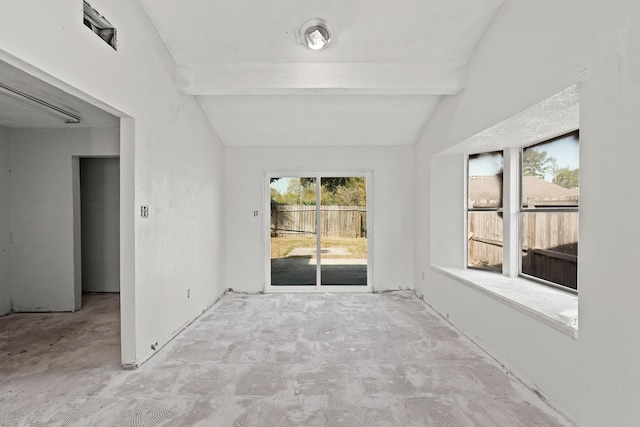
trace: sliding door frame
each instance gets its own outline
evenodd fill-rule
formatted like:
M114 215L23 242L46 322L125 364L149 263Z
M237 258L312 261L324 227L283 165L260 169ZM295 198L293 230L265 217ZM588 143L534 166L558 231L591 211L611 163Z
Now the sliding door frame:
M263 291L269 293L310 292L373 292L373 244L374 240L373 195L373 171L355 171L351 170L338 172L266 172L263 179L264 191L264 220L263 224L265 273ZM320 252L321 230L320 224L321 216L319 212L321 192L321 179L333 177L366 177L366 186L367 250L367 285L321 285L321 266L322 261ZM316 265L316 285L297 286L293 285L271 285L271 209L270 180L277 177L296 178L316 178L316 256L318 261Z

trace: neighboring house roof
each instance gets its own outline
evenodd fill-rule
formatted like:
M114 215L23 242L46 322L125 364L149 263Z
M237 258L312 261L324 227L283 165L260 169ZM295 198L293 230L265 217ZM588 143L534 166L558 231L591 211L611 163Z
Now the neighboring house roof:
M567 189L556 184L534 176L524 176L522 185L525 200L529 199L555 201L572 201L576 204L579 192L577 188L571 189ZM479 202L474 204L478 207L481 205L486 205L491 201L498 201L500 198L502 183L501 177L495 176L470 176L469 180L468 197L470 201Z

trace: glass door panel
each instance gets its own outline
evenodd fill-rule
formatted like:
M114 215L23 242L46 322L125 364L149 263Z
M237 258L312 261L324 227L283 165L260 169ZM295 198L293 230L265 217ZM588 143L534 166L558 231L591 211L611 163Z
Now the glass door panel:
M321 177L320 182L320 204L319 208L320 220L319 228L320 234L320 275L321 285L338 286L367 286L367 213L366 192L367 186L366 177Z
M316 178L310 177L277 177L270 179L270 230L271 286L304 286L315 287L317 283L317 239Z

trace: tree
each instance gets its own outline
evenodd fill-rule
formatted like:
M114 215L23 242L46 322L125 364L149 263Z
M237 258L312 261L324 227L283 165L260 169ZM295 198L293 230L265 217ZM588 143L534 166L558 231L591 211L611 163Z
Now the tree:
M345 185L338 187L335 191L339 204L347 206L366 206L366 178L362 177L349 177Z
M321 198L323 205L361 206L366 206L366 178L362 177L343 177L333 178L321 178L322 189Z
M361 206L366 206L366 178L362 177L331 177L331 178L321 178L321 204L326 205ZM271 187L270 193L271 199L282 204L297 204L316 205L316 178L290 178L287 189L283 195ZM272 178L271 182L276 181L281 178Z
M316 188L315 181L304 178L291 178L285 193L282 197L282 201L279 203L292 204L316 205Z
M579 168L572 169L568 166L559 168L555 168L554 175L552 182L565 188L570 189L579 187Z
M278 201L278 200L281 196L281 194L274 188L270 188L270 199L273 200Z
M544 179L547 174L551 174L557 167L556 158L548 156L547 152L543 150L539 151L531 149L528 149L523 151L522 167L523 165L523 175L528 176L535 176L539 178Z

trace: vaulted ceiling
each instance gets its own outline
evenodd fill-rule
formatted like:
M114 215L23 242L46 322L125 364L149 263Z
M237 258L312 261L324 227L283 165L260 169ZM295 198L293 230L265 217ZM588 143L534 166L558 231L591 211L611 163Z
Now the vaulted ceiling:
M205 112L224 143L231 145L412 145L444 95L456 94L464 87L465 66L503 0L326 0L322 3L296 0L269 2L262 0L139 0L176 62L176 85L183 93L197 96ZM333 33L330 47L314 52L300 44L300 27L311 18L324 18L330 25Z
M176 87L185 94L195 95L224 144L232 146L281 145L409 145L415 142L443 96L455 94L464 88L466 66L478 42L490 24L503 0L326 0L322 3L297 0L266 1L262 0L139 0L176 63ZM117 126L116 118L35 79L6 64L0 64L0 78L29 93L40 93L43 99L72 113L81 111L82 127ZM3 105L0 127L64 127L64 121L0 92ZM311 18L324 18L332 28L331 45L326 49L314 52L301 44L300 27Z

